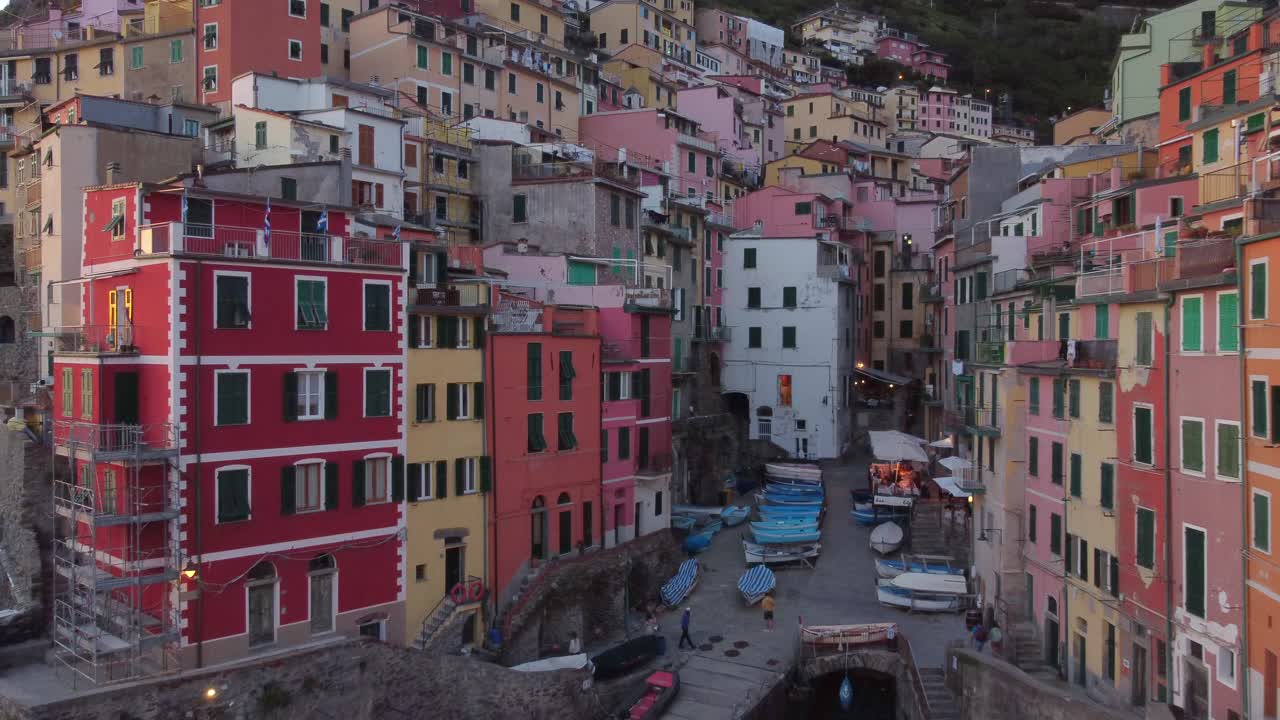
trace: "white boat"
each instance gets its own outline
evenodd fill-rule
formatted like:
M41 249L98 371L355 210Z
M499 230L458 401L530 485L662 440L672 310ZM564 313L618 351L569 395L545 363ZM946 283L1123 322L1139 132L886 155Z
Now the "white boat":
M743 541L745 561L749 564L763 563L768 564L784 563L809 560L817 557L821 550L821 543L815 543L763 545L747 541Z
M870 537L870 546L876 552L883 555L896 551L902 544L904 537L903 528L895 522L886 522L879 525L872 530Z
M704 506L677 504L672 507L672 513L677 514L693 516L718 515L726 509L721 506Z
M938 595L926 593L919 593L894 587L883 583L877 589L877 598L882 605L924 612L943 612L956 611L961 608L961 597L957 595Z
M960 575L927 573L921 572L906 572L895 577L888 582L895 588L915 592L956 595L963 595L968 593L967 579Z
M537 672L570 669L578 669L590 667L590 662L586 653L574 655L551 657L514 666L509 669L522 672Z
M875 564L878 577L890 579L907 572L916 572L936 574L950 574L959 575L963 574L963 569L951 566L951 558L946 556L926 555L904 555L899 558L876 558Z
M797 463L767 463L764 468L767 475L780 478L790 478L802 480L821 480L822 474L821 468L816 465Z

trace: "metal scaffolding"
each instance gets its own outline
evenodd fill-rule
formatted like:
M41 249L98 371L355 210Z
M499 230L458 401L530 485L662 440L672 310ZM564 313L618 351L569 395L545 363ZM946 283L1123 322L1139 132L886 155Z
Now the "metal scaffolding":
M56 657L73 672L73 684L82 678L96 684L122 681L177 669L179 633L177 587L180 567L178 472L171 462L178 452L171 425L108 425L67 420L54 423L54 454L66 457L68 473L56 474L53 481L54 539L54 590L52 634Z

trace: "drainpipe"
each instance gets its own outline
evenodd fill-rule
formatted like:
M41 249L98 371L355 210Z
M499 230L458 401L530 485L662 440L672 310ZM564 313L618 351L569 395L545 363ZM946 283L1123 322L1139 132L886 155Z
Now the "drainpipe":
M1060 637L1064 635L1067 641L1063 643L1065 651L1065 674L1067 682L1071 683L1072 653L1072 634L1069 609L1070 586L1069 579L1069 569L1065 560L1067 548L1063 547L1063 560L1062 577L1063 589L1061 607L1061 611L1059 615L1059 633ZM1069 520L1070 496L1066 483L1070 481L1063 478L1064 482L1063 515L1063 532L1067 535L1070 527ZM1069 394L1069 376L1064 370L1062 376L1065 384L1064 393ZM1070 436L1068 431L1067 442L1062 446L1065 454L1069 448L1069 442ZM1069 454L1063 458L1064 462L1069 462ZM1064 403L1068 402L1068 398L1064 398ZM1056 323L1054 326L1056 334Z
M1164 451L1163 455L1165 490L1166 495L1164 505L1166 536L1165 551L1166 603L1165 607L1166 615L1166 678L1170 679L1174 677L1174 654L1172 650L1173 634L1173 615L1174 601L1171 577L1173 562L1172 494L1170 404L1171 371L1170 364L1171 353L1170 332L1170 319L1174 296L1170 294L1164 294L1165 305L1163 311L1165 335L1163 380L1164 406Z
M201 425L203 418L201 404L202 382L202 352L201 348L202 318L202 261L197 259L195 277L195 296L192 327L194 342L195 365L191 417L193 417L195 461L196 472L191 476L191 483L194 489L193 497L194 529L194 555L200 559L196 566L198 595L195 609L196 649L196 668L204 667L203 643L204 639L204 596L201 588L204 568L202 540L203 519L202 514L202 481Z
M490 463L491 481L489 496L485 502L496 521L492 523L492 543L488 542L488 526L489 512L484 517L484 529L486 533L486 578L489 578L490 564L489 560L492 556L492 567L495 574L498 566L497 560L498 534L496 495L498 484L498 466L496 451ZM490 424L497 421L496 406L497 385L496 381L490 381L486 401L489 406L489 419L485 424L484 431L486 450L488 445ZM489 595L491 607L489 622L491 628L496 627L499 619L499 594L507 589L491 582ZM488 370L486 374L489 379L496 380L493 365L493 353L482 350L482 369L487 363ZM493 295L496 290L494 285L488 283L489 303L493 306ZM486 346L493 342L490 333L486 332ZM483 261L481 261L481 271L483 271Z
M1242 490L1241 515L1242 551L1241 556L1242 576L1247 583L1248 577L1249 518L1248 513L1250 501L1248 493L1243 491L1247 486L1247 449L1246 434L1245 423L1252 424L1250 419L1244 417L1248 408L1246 388L1249 382L1245 374L1246 366L1246 334L1242 328L1238 335L1238 360L1240 372L1240 405L1242 414L1240 470L1245 481ZM1241 600L1242 620L1246 631L1240 634L1241 650L1240 654L1246 682L1242 693L1242 717L1250 717L1250 695L1248 683L1248 625L1249 621L1248 604L1248 590L1244 589ZM1237 278L1243 267L1243 246L1237 242L1236 247L1236 258ZM1237 301L1238 313L1244 312ZM1237 281L1237 287L1243 290L1243 284ZM1244 293L1238 292L1238 296Z

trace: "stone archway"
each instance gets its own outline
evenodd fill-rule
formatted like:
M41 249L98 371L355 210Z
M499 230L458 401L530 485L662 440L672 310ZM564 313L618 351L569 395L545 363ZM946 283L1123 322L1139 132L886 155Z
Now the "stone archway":
M881 648L869 648L806 658L797 665L795 677L797 684L810 688L814 702L831 699L829 691L837 690L846 672L852 679L858 678L864 688L873 688L879 684L892 682L893 714L888 717L909 720L925 720L926 699L917 695L911 665L897 652ZM855 686L855 704L858 690Z

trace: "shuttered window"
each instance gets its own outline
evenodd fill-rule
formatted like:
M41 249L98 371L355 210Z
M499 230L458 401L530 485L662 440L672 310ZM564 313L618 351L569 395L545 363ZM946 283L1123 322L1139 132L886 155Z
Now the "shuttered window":
M1051 445L1051 483L1058 485L1062 485L1064 480L1063 475L1064 470L1063 445L1054 441Z
M1224 72L1222 80L1222 105L1234 105L1237 101L1237 72L1234 70Z
M529 343L527 347L527 400L542 400L542 364L541 343Z
M1154 510L1139 507L1136 511L1136 524L1137 544L1136 565L1148 569L1155 569L1155 537L1156 519Z
M1112 463L1102 463L1100 466L1100 505L1105 509L1114 509L1114 489L1115 467Z
M1072 496L1078 498L1082 498L1082 456L1077 453L1071 453L1070 458L1070 482L1069 489Z
M1239 346L1239 322L1238 295L1235 291L1228 293L1221 293L1217 296L1218 300L1217 305L1217 348L1219 352L1238 352Z
M617 459L630 459L630 428L623 427L618 430L618 452Z
M416 386L415 397L415 422L433 422L436 418L435 404L436 398L435 391L436 385L423 383Z
M217 475L217 523L224 523L245 520L249 518L250 512L249 489L249 470L245 468L238 469L218 470Z
M1153 314L1149 312L1139 312L1136 317L1136 363L1141 366L1151 366L1153 362L1153 345L1154 341L1153 326Z
M389 417L391 413L391 369L366 369L365 374L365 417Z
M1039 454L1038 447L1039 441L1038 437L1033 436L1028 438L1028 474L1034 477L1038 477L1038 470Z
M1252 545L1255 549L1269 553L1271 549L1271 538L1270 521L1271 499L1270 495L1260 491L1255 490L1252 499Z
M1050 552L1055 555L1061 555L1062 549L1062 517L1056 513L1051 513L1050 534Z
M391 330L390 286L386 284L365 284L364 289L364 330L369 331L387 331Z
M1080 403L1081 383L1078 379L1073 379L1068 382L1068 411L1071 418L1080 418Z
M1266 380L1255 380L1250 380L1251 418L1251 434L1258 438L1266 438L1268 433L1267 390Z
M215 425L219 426L248 424L249 420L249 371L229 371L216 373L216 412Z
M1200 473L1204 471L1204 449L1203 445L1204 435L1203 421L1183 418L1181 422L1181 466L1183 470Z
M1219 131L1215 128L1204 132L1202 140L1202 162L1206 164L1214 163L1218 161L1219 140Z
M1227 423L1219 421L1216 427L1216 473L1219 478L1240 479L1240 426L1235 423Z
M557 449L561 451L571 450L577 448L577 440L574 431L574 414L570 412L558 414L557 422L558 432L558 445Z
M1040 409L1040 385L1039 378L1031 377L1029 381L1028 411L1030 415L1039 415Z
M1250 305L1249 318L1254 320L1267 318L1267 299L1268 265L1264 260L1250 264Z
M1202 348L1202 297L1184 297L1181 306L1182 313L1181 334L1181 348L1183 352L1200 352Z
M1184 575L1183 579L1185 608L1188 612L1202 618L1206 615L1206 601L1205 534L1202 530L1184 526Z
M1113 384L1109 382L1099 382L1099 401L1098 422L1108 424L1113 423L1114 389Z
M1095 305L1095 339L1105 339L1109 337L1109 307L1105 305Z
M216 327L220 329L237 328L248 328L251 318L249 306L249 278L245 276L217 274L215 278Z
M527 422L528 428L527 448L529 453L536 453L544 451L547 446L543 431L543 415L539 413L528 414Z
M1029 506L1028 537L1030 543L1035 544L1037 541L1038 523L1037 512L1037 506L1033 504Z
M753 269L757 267L757 252L756 248L744 248L743 263L743 269Z
M1133 414L1133 431L1134 435L1133 444L1135 462L1147 465L1153 465L1152 409L1147 407L1134 407Z
M327 324L326 289L326 282L318 280L298 280L296 284L296 320L298 329L324 329Z
M1184 122L1190 119L1191 115L1192 102L1191 93L1192 88L1185 87L1179 90L1178 97L1178 118L1179 122Z
M1065 394L1065 380L1060 378L1053 379L1053 417L1061 420L1064 416Z

